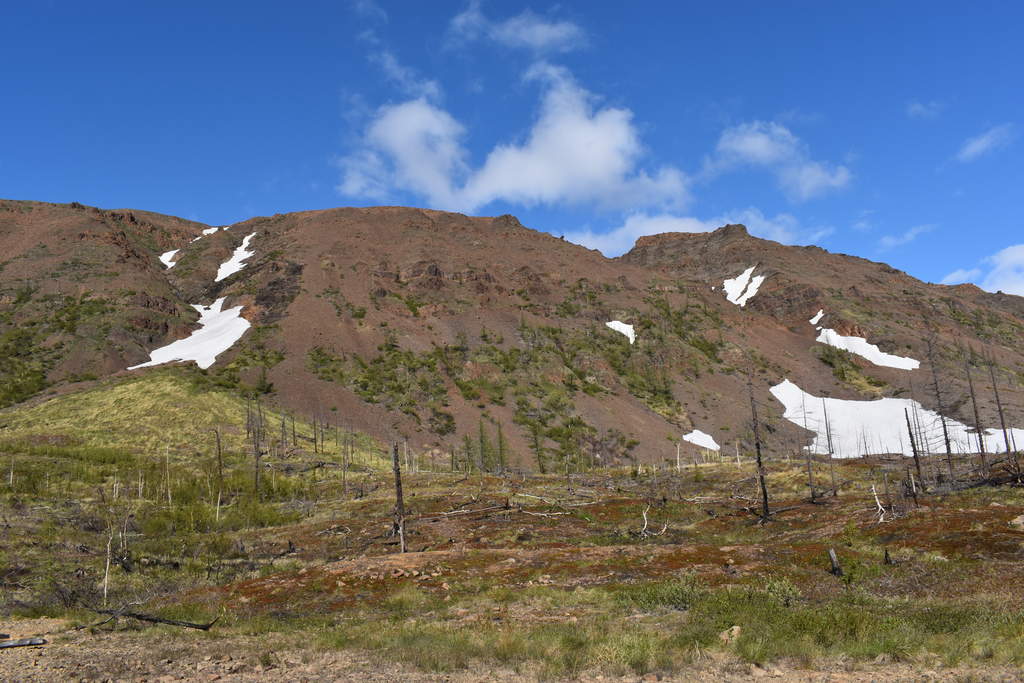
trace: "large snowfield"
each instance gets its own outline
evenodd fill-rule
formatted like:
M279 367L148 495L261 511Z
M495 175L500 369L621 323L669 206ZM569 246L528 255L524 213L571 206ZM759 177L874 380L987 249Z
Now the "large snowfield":
M126 368L131 370L179 361L195 361L200 368L207 369L213 364L217 356L237 342L250 326L250 322L240 316L243 306L222 310L226 297L221 297L209 306L193 304L194 308L200 313L199 328L186 337L151 352L149 361ZM220 265L215 281L219 281L243 269L246 265L244 261L254 255L255 251L248 251L248 244L256 233L247 235L229 260ZM179 250L161 254L160 259L169 268L173 266L171 260ZM204 236L229 227L204 229L201 236L191 240L194 242Z
M771 394L785 406L784 418L815 433L815 438L809 447L812 453L824 455L829 453L826 425L826 411L835 456L846 458L877 454L901 453L908 456L913 455L907 424L907 414L914 428L923 438L919 446L924 453L945 453L945 444L939 415L911 399L890 398L862 401L818 397L806 392L788 379L770 389ZM978 451L977 437L973 429L947 417L946 422L952 449L956 453L972 453ZM1006 446L1001 430L986 429L985 443L987 452L1005 452ZM1024 429L1009 429L1012 449L1014 442L1024 445Z
M178 361L195 361L200 368L205 369L210 367L218 355L232 346L245 332L250 326L250 322L240 316L243 306L237 306L223 311L222 307L226 297L220 297L211 306L192 305L200 314L199 324L200 328L187 337L155 350L150 353L151 360L128 368L130 370Z

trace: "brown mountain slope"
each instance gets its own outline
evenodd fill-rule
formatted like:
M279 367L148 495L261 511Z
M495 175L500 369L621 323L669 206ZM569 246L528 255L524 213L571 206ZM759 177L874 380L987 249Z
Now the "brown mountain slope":
M513 216L486 218L400 207L333 209L252 219L195 240L206 226L155 214L9 201L0 203L0 245L8 255L0 274L0 330L6 339L28 325L46 352L18 358L7 344L6 376L31 378L8 402L87 373L101 377L146 360L153 349L186 336L197 316L190 306L225 297L253 326L206 371L181 367L198 380L247 391L266 392L267 400L385 437L407 436L414 447L476 453L492 459L554 466L565 458L606 462L630 456L649 461L676 456L671 440L696 427L724 444L747 438L749 415L746 385L749 370L776 447L795 448L808 434L781 419L782 407L766 390L787 376L814 394L861 399L913 395L930 408L937 404L925 387L931 376L927 362L913 372L879 367L818 344L809 318L824 308L822 325L866 338L886 351L926 361L925 338L934 334L935 356L948 414L972 424L958 342L995 356L1002 395L1011 415L1020 415L1024 298L988 294L969 286L951 288L922 283L881 263L754 239L739 225L700 235L661 235L642 239L628 255L615 259L524 227ZM753 265L766 280L744 308L725 300L721 284ZM253 255L239 272L215 283L218 268L250 233ZM77 302L76 324L53 330L55 307ZM634 325L636 344L604 325L613 319ZM989 391L983 392L982 421L990 427L996 419ZM166 270L157 255L179 248L174 267Z
M1024 297L987 293L973 285L945 286L924 283L885 264L841 254L833 254L817 247L791 247L749 236L743 226L728 226L708 234L665 234L641 238L622 261L655 269L660 273L700 279L721 290L723 281L756 264L755 274L765 275L765 281L745 308L750 319L746 326L757 331L781 325L800 339L781 338L784 348L769 349L763 342L755 346L775 359L795 354L800 363L785 365L803 388L843 398L865 398L848 383L814 381L822 366L799 352L809 348L819 356L823 345L813 343L818 333L808 321L820 310L826 312L818 324L843 334L864 337L884 351L921 360L921 369L913 372L879 367L855 357L854 362L868 374L887 383L876 393L891 396L913 396L929 408L937 409L927 343L931 336L946 413L965 423L974 424L964 365L964 348L995 359L998 369L997 378L1014 415L1018 415L1022 400L1020 392L1024 366L1020 343L1024 338ZM978 391L982 423L990 427L998 423L996 407L991 391ZM987 369L976 358L971 368L979 387L989 386Z

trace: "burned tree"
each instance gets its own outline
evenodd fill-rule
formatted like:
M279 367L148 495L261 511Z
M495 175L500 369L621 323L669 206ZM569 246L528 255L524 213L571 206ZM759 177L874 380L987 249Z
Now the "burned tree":
M395 490L396 500L392 533L398 537L400 546L400 552L404 553L407 552L405 533L405 513L401 473L401 466L399 454L399 450L397 442L393 442L391 450L393 470L395 479Z
M748 373L748 390L752 414L752 423L755 448L757 472L760 486L762 508L761 517L763 521L767 521L770 516L770 512L768 500L768 495L763 464L759 423L751 378Z
M947 462L951 484L955 479L952 457L952 450L945 413L945 408L939 383L934 342L935 334L933 331L926 339L927 357L931 370L933 382L933 388L937 407L937 411L940 419L947 458Z

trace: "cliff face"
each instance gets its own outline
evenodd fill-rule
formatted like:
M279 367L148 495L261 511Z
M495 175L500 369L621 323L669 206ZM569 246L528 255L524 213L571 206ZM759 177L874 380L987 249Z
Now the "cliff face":
M385 437L406 436L417 446L456 449L482 432L505 457L529 464L568 456L596 461L675 459L674 439L696 428L724 445L747 438L749 374L777 447L798 449L811 435L782 416L783 406L768 390L788 378L813 395L855 400L909 396L936 410L931 364L938 375L944 412L963 422L974 423L966 388L964 349L978 380L988 372L980 356L992 357L1007 412L1023 421L1024 298L984 293L976 287L927 285L883 264L809 247L790 247L750 237L739 224L703 234L667 234L641 238L630 252L616 260L525 227L511 216L484 218L402 207L331 209L251 219L224 230L142 211L103 211L80 206L0 201L0 328L8 404L69 384L116 375L196 328L196 305L209 306L221 298L250 324L204 372L187 362L179 371L221 386L262 393L271 402ZM886 366L819 341L823 329L877 346L880 353L922 361L915 371ZM995 424L995 404L987 388L979 398L982 423ZM633 327L635 343L605 323L618 320ZM221 280L217 274L234 256L241 267Z

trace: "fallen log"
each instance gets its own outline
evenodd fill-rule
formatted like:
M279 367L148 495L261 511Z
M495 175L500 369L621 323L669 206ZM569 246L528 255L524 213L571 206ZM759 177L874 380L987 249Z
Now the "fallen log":
M11 648L29 646L35 646L47 644L46 639L39 637L31 637L33 638L28 638L13 640L0 641L0 648Z
M220 616L208 623L204 624L172 619L130 611L125 608L115 610L88 608L93 612L99 614L107 615L114 619L122 617L130 618L145 622L152 623L176 626L198 630L207 631L220 620Z

